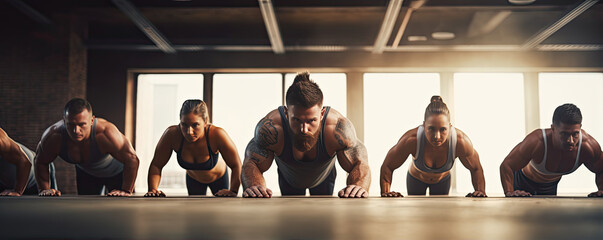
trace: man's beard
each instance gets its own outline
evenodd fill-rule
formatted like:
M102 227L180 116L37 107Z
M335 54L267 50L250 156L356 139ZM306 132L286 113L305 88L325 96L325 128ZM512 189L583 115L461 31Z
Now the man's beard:
M296 149L300 151L305 152L313 148L316 144L318 140L321 130L322 129L318 129L314 135L299 134L295 134L289 129L290 132L293 137L292 142L293 140L293 145Z

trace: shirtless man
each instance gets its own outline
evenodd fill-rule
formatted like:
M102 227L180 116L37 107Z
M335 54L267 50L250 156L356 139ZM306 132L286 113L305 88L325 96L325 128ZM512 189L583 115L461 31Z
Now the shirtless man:
M92 108L88 101L79 98L75 98L66 103L63 120L57 122L46 129L37 148L37 155L35 160L36 178L41 196L60 196L61 194L58 190L50 189L48 182L48 165L58 157L69 163L76 164L76 178L78 195L100 195L104 185L108 196L131 196L139 164L138 158L128 139L111 123L101 118L97 118L93 115Z
M603 162L600 145L593 137L581 129L582 116L580 109L573 104L565 104L556 108L553 115L553 123L549 129L538 129L527 135L524 140L515 147L504 160L500 167L500 171L502 186L507 197L529 197L533 195L557 195L557 186L562 176L574 172L582 163L595 174L598 191L587 195L591 197L603 197Z
M12 140L2 128L0 128L0 196L9 196L34 195L38 193L38 190L34 175L33 162L35 155L35 153L26 147ZM56 182L54 176L54 167L51 163L50 168L51 188L56 188Z
M270 112L257 124L254 137L247 146L242 169L242 179L244 190L243 197L272 197L272 191L267 188L262 173L268 170L275 158L278 167L279 183L282 195L305 195L308 188L311 195L332 195L336 176L335 167L335 155L344 170L349 173L347 180L347 186L338 192L338 196L346 198L359 197L368 197L370 182L370 173L366 149L362 142L358 140L352 123L340 113L329 107L323 107L323 95L317 84L310 80L308 73L303 73L296 76L294 82L287 92L286 97L286 106L282 106Z

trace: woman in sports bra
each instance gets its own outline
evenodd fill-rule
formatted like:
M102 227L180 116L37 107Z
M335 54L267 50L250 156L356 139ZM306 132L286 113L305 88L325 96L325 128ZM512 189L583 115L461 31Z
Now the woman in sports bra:
M209 123L209 118L206 104L201 100L187 100L183 103L180 113L180 124L168 127L158 142L153 159L150 166L148 176L148 191L144 197L163 197L167 195L158 189L161 177L161 170L167 163L174 150L177 154L177 160L180 166L186 169L186 184L189 195L206 195L208 186L216 197L236 197L240 184L241 162L235 145L227 134L225 130ZM231 168L232 174L229 185L227 166ZM223 155L223 160L219 158L219 154Z
M393 171L401 166L410 154L413 158L407 176L407 189L409 195L425 195L428 187L430 195L448 195L450 187L450 170L454 164L454 160L458 157L463 165L471 172L472 180L475 191L466 195L468 197L486 197L485 190L485 181L478 154L474 149L470 140L462 131L453 127L450 122L450 115L449 110L440 96L433 96L425 112L423 125L408 131L403 135L395 146L390 149L382 165L380 178L381 192L381 197L402 197L402 194L390 190Z

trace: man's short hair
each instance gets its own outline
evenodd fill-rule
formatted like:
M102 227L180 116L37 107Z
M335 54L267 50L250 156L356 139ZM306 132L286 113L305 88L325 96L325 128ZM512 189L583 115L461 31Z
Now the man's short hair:
M318 104L321 108L323 103L323 94L320 88L314 81L310 80L308 72L304 72L297 75L294 80L293 84L288 88L286 95L286 105L288 106L292 105L299 106L306 108L309 108Z
M92 109L91 105L87 100L80 98L73 98L65 105L64 112L64 118L68 114L78 114L86 110L92 115Z
M569 103L560 106L555 109L553 116L553 123L554 125L558 125L561 123L573 125L574 124L581 124L582 120L582 115L580 110L576 105Z

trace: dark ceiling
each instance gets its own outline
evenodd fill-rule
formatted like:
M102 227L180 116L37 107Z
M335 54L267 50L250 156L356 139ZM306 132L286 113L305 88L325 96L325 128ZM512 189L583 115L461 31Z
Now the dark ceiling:
M455 0L401 1L398 9L387 0L361 1L313 1L271 0L279 32L278 36L269 37L265 18L260 8L260 1L248 0L229 1L139 0L53 0L5 0L0 3L0 27L14 34L51 29L60 22L61 17L70 16L87 25L87 33L83 36L86 46L93 49L160 50L159 44L149 38L125 11L117 7L119 1L129 3L153 25L156 32L176 51L272 51L282 53L275 49L275 41L281 41L284 46L284 53L291 51L372 51L378 53L385 51L515 51L524 50L557 51L565 50L588 51L603 51L603 4L597 1L563 0L544 0L525 5L515 5L506 0ZM393 27L382 29L388 11L399 14L394 18L390 18ZM452 39L436 39L433 32L454 33ZM385 40L379 44L379 35ZM403 24L405 17L408 24Z

